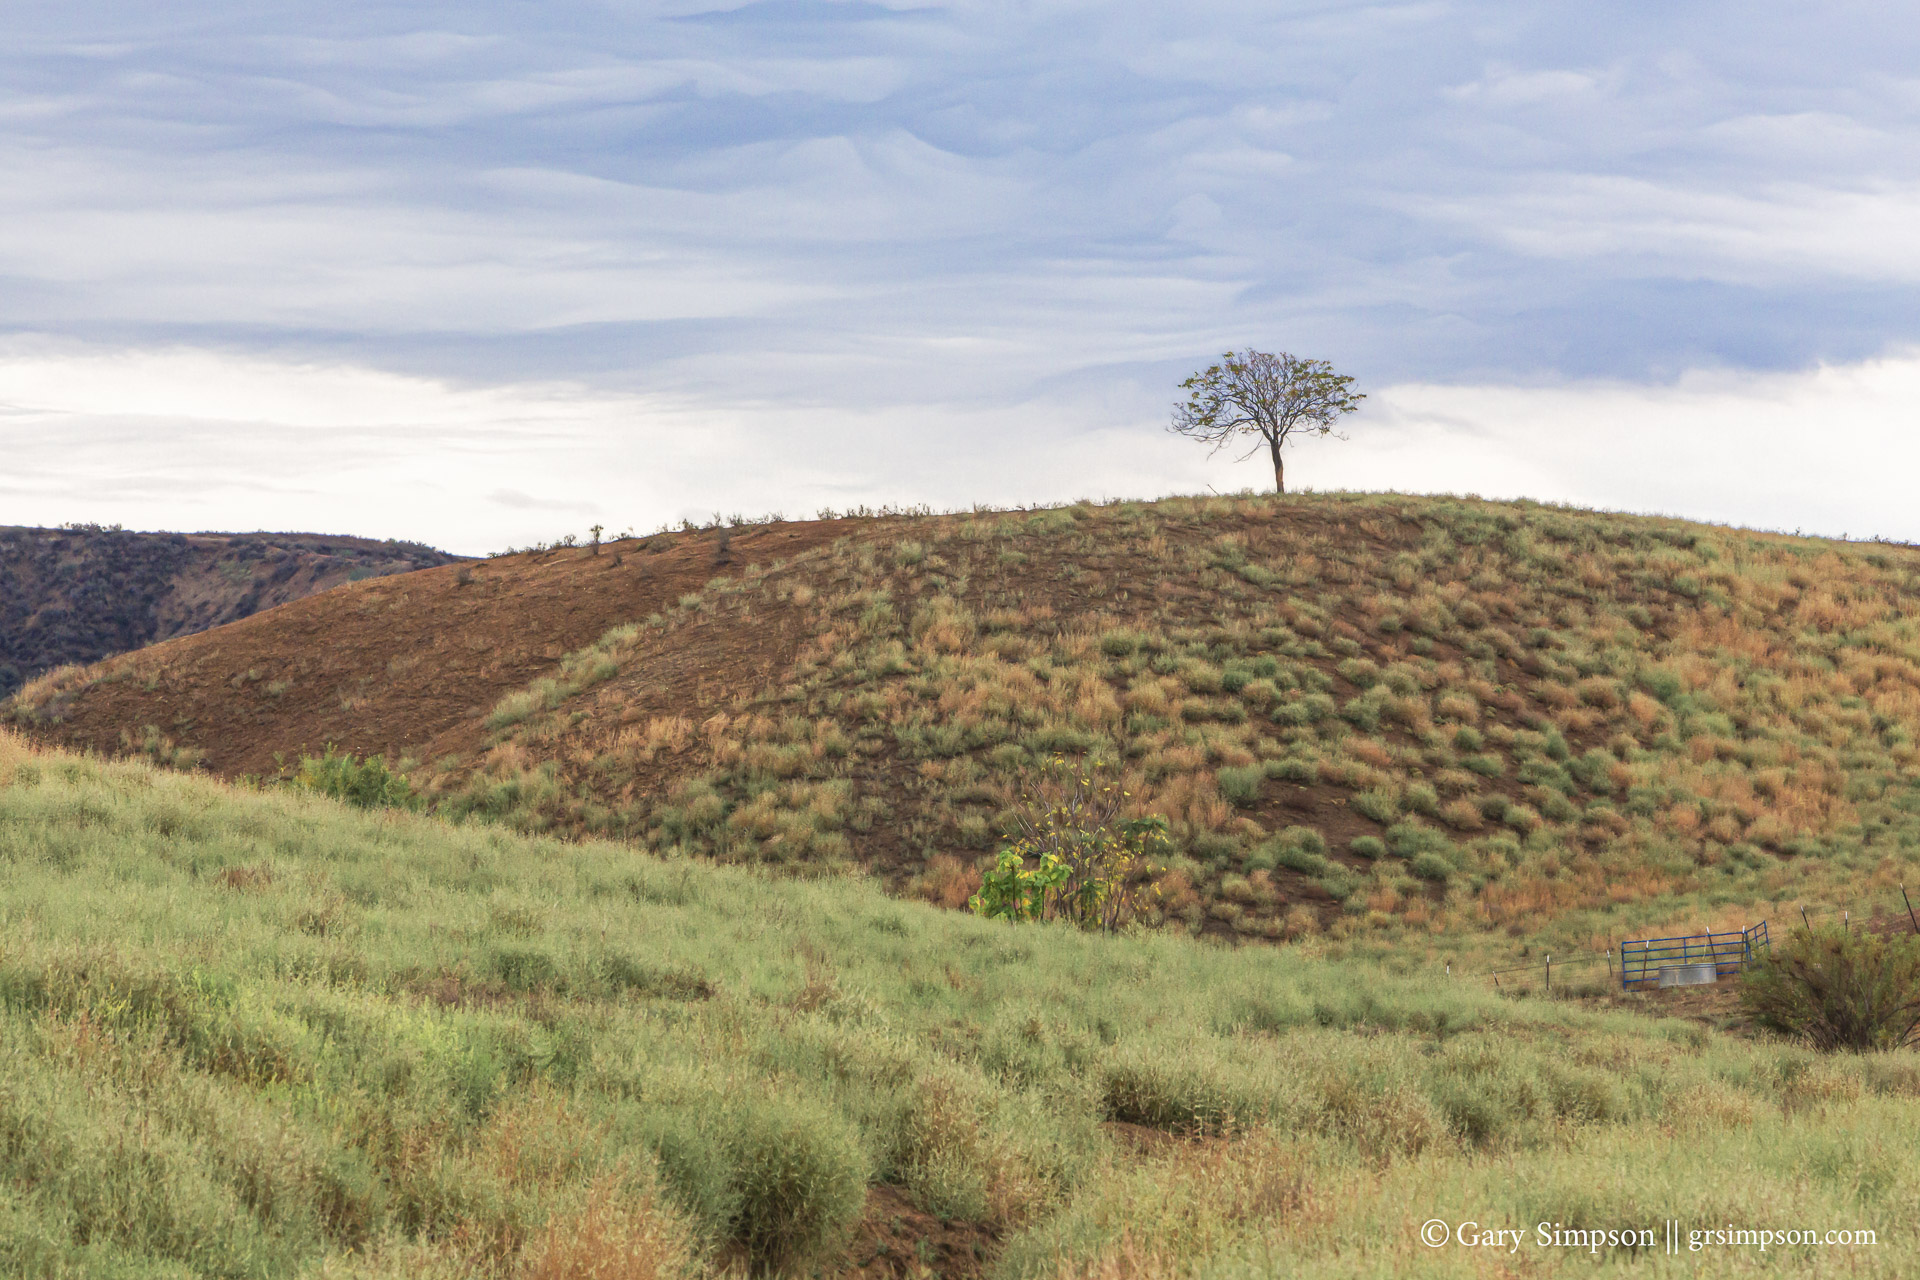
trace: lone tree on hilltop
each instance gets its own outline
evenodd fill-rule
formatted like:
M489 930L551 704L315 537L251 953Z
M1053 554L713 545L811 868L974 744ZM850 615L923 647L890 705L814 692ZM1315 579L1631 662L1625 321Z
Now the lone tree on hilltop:
M1189 397L1175 407L1169 430L1214 445L1214 453L1243 437L1255 438L1243 460L1258 452L1263 441L1272 455L1277 492L1285 493L1282 447L1293 434L1335 435L1333 426L1340 416L1354 411L1366 396L1351 390L1354 378L1334 372L1329 362L1255 351L1227 352L1220 361L1179 384Z

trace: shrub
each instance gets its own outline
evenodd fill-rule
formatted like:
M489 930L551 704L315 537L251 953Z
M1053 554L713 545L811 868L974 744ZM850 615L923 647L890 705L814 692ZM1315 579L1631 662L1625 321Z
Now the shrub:
M1521 834L1529 834L1542 825L1542 818L1538 812L1525 804L1509 804L1500 818L1503 823Z
M1536 797L1539 810L1544 817L1554 822L1570 822L1578 818L1581 812L1580 808L1559 791L1555 790L1541 789Z
M1746 973L1741 984L1741 1002L1756 1020L1774 1029L1805 1038L1822 1051L1897 1049L1920 1040L1920 939L1910 935L1882 935L1829 928L1801 929L1759 966Z
M1349 843L1349 850L1356 855L1371 860L1375 860L1388 854L1388 846L1379 836L1358 836Z
M1299 848L1315 854L1325 854L1327 850L1326 842L1319 831L1310 827L1296 825L1285 828L1279 835L1278 839L1290 847Z
M1436 817L1440 811L1439 795L1431 785L1424 783L1412 783L1407 789L1405 795L1405 806L1409 811Z
M1353 809L1367 817L1383 824L1392 822L1399 817L1399 798L1393 790L1385 788L1374 788L1355 795L1350 803Z
M360 760L348 753L339 752L329 743L322 756L304 756L294 779L296 785L363 808L389 807L418 810L423 802L404 776L389 770L384 760L376 756Z
M1319 876L1327 872L1331 864L1323 855L1308 849L1290 845L1282 845L1272 851L1277 864L1309 876Z
M654 1140L662 1174L679 1199L726 1238L739 1242L756 1272L782 1272L827 1251L842 1238L862 1208L869 1169L862 1148L839 1116L794 1098L736 1096L710 1099L708 1124L687 1125L688 1112L670 1107L658 1117L667 1130Z
M1409 862L1409 870L1415 875L1428 880L1443 882L1450 878L1454 870L1451 864L1437 853L1420 853Z
M1611 754L1596 747L1568 764L1568 771L1579 783L1590 791L1600 794L1612 793L1614 786L1611 777L1611 770L1616 762Z
M1454 851L1454 845L1441 831L1410 821L1396 824L1386 832L1386 839L1393 852L1402 857L1411 859L1425 853L1432 853L1446 856Z
M1040 779L1022 795L1023 804L1013 812L1019 836L1004 850L969 905L977 915L1017 920L1067 919L1083 927L1111 929L1134 918L1142 908L1140 884L1154 873L1153 860L1168 848L1168 825L1164 817L1126 818L1129 796L1106 777L1104 762L1056 757L1044 766Z
M1338 664L1337 669L1341 676L1356 687L1362 689L1370 688L1380 681L1380 671L1376 664L1369 660L1361 658L1352 658Z
M1269 718L1277 724L1299 727L1312 723L1316 718L1306 699L1276 704L1269 713Z
M1340 716L1364 733L1373 733L1378 729L1382 714L1382 705L1380 701L1363 694L1349 701L1340 711Z
M1279 780L1311 785L1319 780L1319 769L1317 761L1293 757L1267 761L1265 768L1268 777Z
M1216 777L1221 793L1236 806L1248 807L1258 802L1261 784L1265 776L1265 770L1262 766L1253 765L1242 767L1227 767L1217 770Z
M1134 1051L1117 1056L1105 1065L1100 1081L1102 1108L1108 1118L1178 1133L1197 1134L1219 1133L1256 1118L1265 1107L1248 1089L1245 1074L1227 1069L1212 1059Z
M1223 863L1233 860L1240 854L1242 846L1238 838L1226 833L1202 831L1196 834L1190 842L1190 852L1195 859L1208 862Z

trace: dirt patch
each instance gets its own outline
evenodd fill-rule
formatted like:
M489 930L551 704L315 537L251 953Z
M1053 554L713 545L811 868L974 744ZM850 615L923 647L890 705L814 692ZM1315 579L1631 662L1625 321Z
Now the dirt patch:
M989 1229L978 1223L948 1222L917 1209L902 1189L886 1186L869 1188L866 1205L842 1269L833 1273L851 1280L919 1280L923 1277L960 1280L983 1276L1001 1243Z

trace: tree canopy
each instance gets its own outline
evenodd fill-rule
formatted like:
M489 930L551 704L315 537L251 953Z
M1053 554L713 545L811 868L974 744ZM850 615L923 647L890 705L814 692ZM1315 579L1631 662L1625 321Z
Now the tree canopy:
M1243 458L1250 457L1265 444L1271 455L1278 492L1285 493L1282 447L1294 434L1329 435L1340 416L1355 411L1365 396L1352 390L1353 377L1336 373L1329 362L1250 350L1224 353L1221 361L1185 379L1179 387L1189 395L1175 407L1169 430L1213 445L1215 451L1250 437L1252 444Z

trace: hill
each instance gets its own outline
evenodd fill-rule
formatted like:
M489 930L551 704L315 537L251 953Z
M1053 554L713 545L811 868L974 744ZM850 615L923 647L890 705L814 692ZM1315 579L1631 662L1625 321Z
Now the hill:
M399 813L366 814L290 789L251 790L152 767L35 749L0 731L0 1256L10 1274L69 1277L607 1280L769 1272L832 1277L1405 1277L1762 1274L1893 1277L1909 1270L1920 1178L1905 1139L1920 1120L1920 1077L1911 1054L1822 1056L1661 1018L1662 995L1511 999L1418 962L1320 958L1312 946L1229 950L1163 934L1119 938L995 922L890 899L863 880L794 878ZM1511 1247L1428 1247L1417 1233L1431 1219L1521 1230ZM1728 1226L1821 1232L1821 1242L1738 1246L1689 1234ZM1629 1243L1538 1242L1535 1226L1634 1233ZM1668 1221L1682 1230L1678 1256L1664 1253ZM1874 1232L1872 1243L1829 1243L1840 1232Z
M1258 938L1333 936L1424 947L1477 939L1595 949L1648 930L1743 925L1793 907L1893 894L1920 852L1920 638L1913 627L1920 553L1518 503L1312 494L787 525L701 535L518 558L354 587L39 685L15 700L15 721L44 741L98 748L200 749L218 771L261 773L325 741L400 758L443 813L488 816L530 832L622 836L658 850L821 870L860 865L905 890L957 906L1050 754L1104 756L1137 812L1167 815L1176 846L1154 918L1189 931Z
M69 664L87 664L120 652L215 627L347 582L445 564L458 559L417 544L306 534L214 534L140 533L76 524L56 529L0 526L0 699L44 672Z

